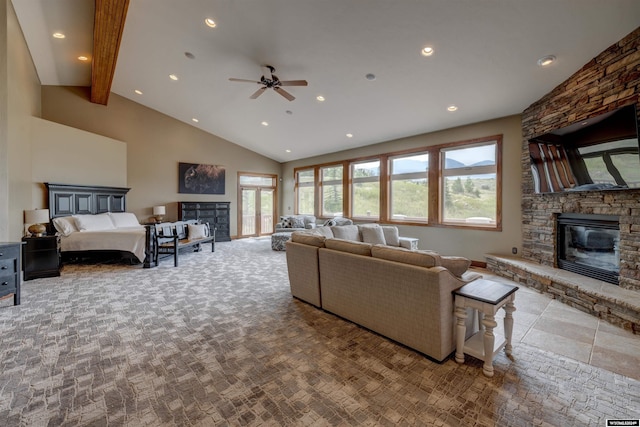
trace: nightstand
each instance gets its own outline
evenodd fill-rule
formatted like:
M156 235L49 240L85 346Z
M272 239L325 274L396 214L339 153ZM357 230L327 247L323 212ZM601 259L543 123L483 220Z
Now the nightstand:
M25 244L23 248L23 258L24 280L30 280L39 278L60 276L60 261L59 240L59 236L54 236L30 237L22 237Z

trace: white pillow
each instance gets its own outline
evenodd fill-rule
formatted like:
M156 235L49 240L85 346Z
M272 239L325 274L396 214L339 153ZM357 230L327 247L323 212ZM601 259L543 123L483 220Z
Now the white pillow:
M200 224L196 225L188 224L188 238L191 239L197 239L202 238L209 237L208 229L206 225L207 224Z
M367 243L376 244L386 244L385 236L381 227L380 228L377 224L372 226L360 226L359 229L362 236L362 241Z
M100 231L111 230L115 229L114 223L111 219L110 215L106 214L90 215L74 215L75 222L77 227L81 232L92 231Z
M60 234L64 236L69 236L71 233L79 231L76 226L74 218L71 216L67 216L65 217L58 217L53 219L53 223L55 228Z
M141 226L137 218L133 213L125 212L119 212L117 213L109 213L109 215L116 229L117 228L132 227L136 227Z

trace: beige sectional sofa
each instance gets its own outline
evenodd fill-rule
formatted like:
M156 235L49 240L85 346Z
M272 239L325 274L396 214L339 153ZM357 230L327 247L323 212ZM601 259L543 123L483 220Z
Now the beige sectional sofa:
M322 236L315 232L295 232L287 245L286 252L291 291L293 296L360 325L416 350L439 362L447 358L455 349L454 326L454 311L452 291L481 276L467 271L470 261L459 257L443 257L434 252L408 250L404 248ZM473 333L473 325L467 325L469 334Z

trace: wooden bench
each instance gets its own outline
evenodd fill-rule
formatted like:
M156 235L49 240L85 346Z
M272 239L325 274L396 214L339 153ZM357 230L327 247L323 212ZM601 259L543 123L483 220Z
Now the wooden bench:
M193 247L195 252L202 251L201 244L211 242L212 252L215 252L215 227L212 231L207 222L203 224L206 228L205 237L201 237L193 238L189 236L189 225L197 225L200 223L196 220L161 223L155 225L155 237L156 243L155 260L155 264L158 265L159 255L164 254L172 254L174 258L174 266L178 267L178 257L180 249L189 247Z

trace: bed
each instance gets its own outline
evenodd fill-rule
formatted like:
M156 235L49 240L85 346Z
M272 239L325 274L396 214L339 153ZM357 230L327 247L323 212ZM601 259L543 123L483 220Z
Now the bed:
M145 268L156 267L155 256L156 247L155 240L155 227L141 225L134 214L126 212L126 195L130 188L45 183L48 189L49 209L51 220L51 226L60 237L60 248L63 261L78 259L123 259L133 263L142 263Z

